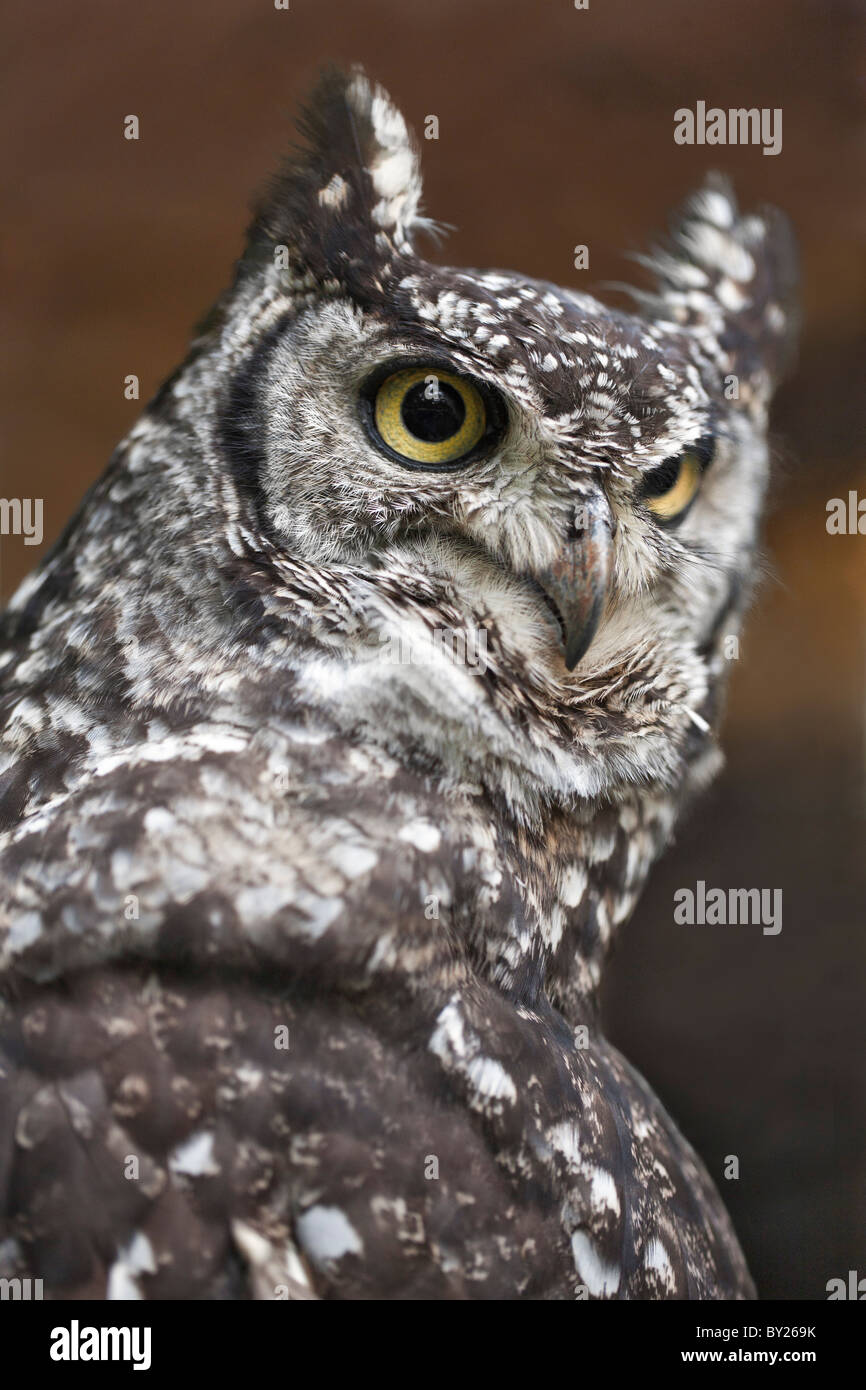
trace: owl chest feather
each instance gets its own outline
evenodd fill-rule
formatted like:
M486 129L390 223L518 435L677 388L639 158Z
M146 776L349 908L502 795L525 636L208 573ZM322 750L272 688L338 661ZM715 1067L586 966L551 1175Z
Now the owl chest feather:
M52 982L65 978L105 1015L106 1051L89 1058L116 1121L140 1086L151 1087L128 1151L145 1141L150 1164L188 1192L195 1212L202 1183L218 1183L235 1162L233 1144L259 1144L289 1195L282 1214L321 1294L348 1294L400 1276L399 1240L375 1273L349 1258L388 1239L389 1222L412 1228L428 1252L428 1281L447 1297L475 1276L501 1291L548 1297L645 1297L746 1288L723 1211L696 1160L650 1093L600 1033L594 994L611 935L639 888L668 812L656 805L587 808L535 828L515 825L477 788L441 787L372 743L352 742L304 719L245 731L242 723L207 722L98 757L90 771L70 768L64 814L49 804L3 848L10 892L4 976L24 998L7 1022L38 1072L46 1066L71 1006L56 1004ZM109 1070L107 1043L120 1029L143 1038L198 1104L166 1134L155 1081L142 1081L138 1063ZM353 1234L339 1260L322 1253L319 1228L304 1219L313 1189L328 1192ZM435 1237L442 1200L487 1212L483 1229ZM220 1085L206 1088L188 1044L193 1018L203 1020ZM332 1126L355 1150L353 1182L363 1181L364 1202L347 1189L348 1173L320 1145ZM271 1112L249 1107L251 1078L260 1071L274 1101ZM713 1221L667 1220L669 1202L713 1211ZM400 1104L415 1116L416 1134L393 1145ZM199 1173L189 1149L222 1135ZM27 1032L32 1008L47 1008L47 1036ZM144 972L129 997L111 967ZM291 1156L273 1151L272 1121L291 1143ZM376 1075L375 1124L359 1102L372 1084ZM509 1216L504 1228L488 1209L495 1191ZM280 1027L291 1041L286 1058L273 1048ZM65 886L60 901L50 888L61 868ZM249 1206L242 1182L228 1204ZM308 1110L303 1075L320 1097Z

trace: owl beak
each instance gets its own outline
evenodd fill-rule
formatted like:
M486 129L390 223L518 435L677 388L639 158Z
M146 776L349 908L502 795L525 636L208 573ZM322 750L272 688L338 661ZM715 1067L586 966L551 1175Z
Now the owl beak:
M535 576L558 611L562 627L565 665L570 672L583 657L591 644L603 612L608 592L612 563L612 545L613 523L607 502L599 497L577 506L567 539L553 563Z

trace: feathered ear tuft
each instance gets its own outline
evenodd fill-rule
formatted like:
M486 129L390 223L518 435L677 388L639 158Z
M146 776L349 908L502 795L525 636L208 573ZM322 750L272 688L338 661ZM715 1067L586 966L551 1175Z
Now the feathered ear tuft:
M404 119L381 87L371 83L361 69L325 71L297 123L305 144L295 148L259 203L251 231L251 248L261 253L263 243L269 248L285 245L292 270L311 274L318 281L335 280L356 293L375 283L395 256L410 253L413 230L424 222L418 215L421 181L417 148Z
M754 215L741 215L729 181L720 175L710 175L703 188L688 198L675 219L668 244L641 261L652 269L659 287L655 295L641 297L649 315L712 337L726 360L724 369L736 375L744 388L736 399L766 401L791 361L799 327L797 250L788 218L772 207Z

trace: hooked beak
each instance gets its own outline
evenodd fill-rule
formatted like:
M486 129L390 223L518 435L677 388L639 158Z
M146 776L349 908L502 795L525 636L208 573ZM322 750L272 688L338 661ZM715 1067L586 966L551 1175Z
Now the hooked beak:
M603 612L609 586L612 558L612 518L606 501L600 497L594 497L576 507L573 523L559 553L553 563L534 576L558 611L562 627L565 665L570 672L583 657L591 644Z

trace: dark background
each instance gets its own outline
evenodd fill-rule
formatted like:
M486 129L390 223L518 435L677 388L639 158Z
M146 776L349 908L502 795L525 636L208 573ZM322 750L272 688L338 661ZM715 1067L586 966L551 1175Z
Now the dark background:
M725 738L728 768L682 829L625 931L606 989L609 1032L660 1093L718 1179L763 1296L824 1298L827 1279L866 1269L864 1242L864 699L865 537L826 534L826 501L866 485L861 453L864 346L864 6L845 0L726 0L722 5L683 0L592 0L585 12L562 0L293 0L287 13L268 0L171 0L140 4L48 2L6 13L2 65L3 420L1 496L44 497L47 547L141 408L123 398L123 377L138 374L144 402L182 356L189 329L224 284L240 245L250 195L285 149L292 111L324 61L359 62L387 86L419 134L429 113L440 117L440 140L423 142L427 213L456 226L440 255L456 264L504 266L586 289L640 274L622 258L663 230L669 209L715 165L732 174L743 203L775 202L794 218L803 253L805 325L799 364L774 409L778 471L769 517L767 577L736 662ZM783 888L784 930L774 938L753 927L677 927L672 920L673 890L702 878L711 886ZM673 111L703 98L709 105L783 108L783 153L769 158L757 148L675 146ZM1 541L0 597L5 599L42 553L12 536ZM134 112L142 124L138 143L122 139L123 117ZM590 271L573 270L573 246L589 245ZM722 1179L726 1154L740 1156L739 1181Z

